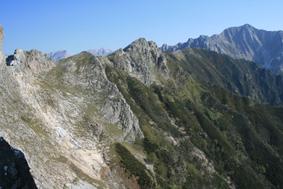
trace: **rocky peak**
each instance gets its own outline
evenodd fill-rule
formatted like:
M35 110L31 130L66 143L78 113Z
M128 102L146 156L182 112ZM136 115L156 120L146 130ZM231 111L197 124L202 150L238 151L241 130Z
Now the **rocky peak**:
M233 41L231 40L236 40L241 38L247 40L254 40L254 41L258 40L257 37L259 30L248 24L243 25L238 27L232 27L224 30L220 35L220 37L225 38L228 40ZM217 38L217 35L214 35L215 38Z
M258 29L248 24L237 27L233 27L225 29L222 33L213 35L209 37L199 37L194 39L190 39L184 43L179 43L173 46L163 45L161 48L162 51L171 51L181 50L187 48L200 48L209 50L214 51L218 53L225 54L233 58L240 59L244 59L255 62L264 67L270 69L276 73L283 71L283 31L269 31Z
M148 41L144 38L140 38L134 41L129 45L125 48L124 47L124 51L129 51L143 49L148 49L150 48L150 44L154 46L154 42L150 42Z
M16 49L13 55L8 56L6 59L6 64L9 66L15 66L17 70L21 70L23 71L30 70L34 73L38 73L42 71L46 71L53 67L55 65L54 64L50 59L47 54L45 54L37 50L23 51L25 50L20 49Z
M139 38L133 42L125 48L123 50L126 52L130 53L132 55L138 54L140 56L145 55L149 53L155 58L158 58L162 53L155 42L151 41L148 41L144 38Z
M225 31L248 31L257 30L257 29L249 24L244 24L244 25L236 27L231 27L224 30Z
M154 82L158 82L157 75L165 75L169 72L166 63L166 59L164 55L158 47L156 43L147 40L143 38L140 38L133 42L124 49L120 49L112 54L110 58L115 66L130 73L131 76L135 77L144 83L148 85L152 84Z

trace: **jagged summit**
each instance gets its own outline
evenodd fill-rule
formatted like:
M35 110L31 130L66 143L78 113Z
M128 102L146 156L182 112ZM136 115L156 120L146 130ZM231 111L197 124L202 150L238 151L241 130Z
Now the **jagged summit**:
M54 64L50 59L47 54L46 54L34 49L29 51L26 51L22 49L16 49L13 55L9 55L6 59L6 65L9 66L15 66L17 70L30 70L35 73L38 73L42 71L46 71L50 69L54 66Z
M244 24L240 26L236 26L225 29L225 30L238 29L243 29L252 30L250 29L254 30L257 30L257 28L256 28L250 24L246 23L248 24Z
M126 51L130 49L139 48L143 47L144 48L157 47L156 43L152 41L148 41L144 38L138 38L126 47L125 46L124 51Z

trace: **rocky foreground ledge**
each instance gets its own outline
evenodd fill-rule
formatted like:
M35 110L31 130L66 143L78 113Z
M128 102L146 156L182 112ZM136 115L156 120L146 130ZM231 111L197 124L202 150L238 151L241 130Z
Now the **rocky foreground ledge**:
M22 152L12 147L1 137L0 138L0 189L13 188L31 189L35 189L37 188L34 181L32 176L29 170L30 170L24 155Z

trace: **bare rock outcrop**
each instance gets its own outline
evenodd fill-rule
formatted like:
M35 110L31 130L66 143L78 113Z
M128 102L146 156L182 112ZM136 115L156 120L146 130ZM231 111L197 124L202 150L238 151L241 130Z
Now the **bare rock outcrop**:
M15 50L14 54L7 57L6 60L6 64L9 66L15 66L16 70L21 71L27 72L31 72L35 74L45 71L45 72L49 70L54 66L55 66L54 62L48 57L48 55L41 52L37 50L25 51L21 49L16 49L18 50Z
M154 42L148 41L144 38L140 38L132 43L124 49L120 49L109 56L110 60L113 62L114 66L127 72L132 76L135 77L148 86L154 82L158 82L159 78L168 74L168 69L166 63L166 59L161 51Z

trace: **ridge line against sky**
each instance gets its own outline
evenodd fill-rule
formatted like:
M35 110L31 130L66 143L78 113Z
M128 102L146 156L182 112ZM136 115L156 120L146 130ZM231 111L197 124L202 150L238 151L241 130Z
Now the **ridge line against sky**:
M100 48L115 49L124 47L136 39L142 37L157 42L159 46L165 43L171 45L185 41L190 37L197 37L200 35L210 35L219 33L228 27L235 26L239 26L248 23L259 29L272 30L283 30L283 24L281 20L283 16L281 9L283 6L283 1L277 0L270 1L266 0L239 0L235 1L217 0L213 1L207 0L178 0L174 1L168 0L144 0L138 1L126 0L41 0L2 0L0 6L0 25L4 26L5 34L4 49L6 54L11 54L16 48L31 49L37 49L45 52L49 52L59 50L66 50L72 53L77 53L84 50Z

